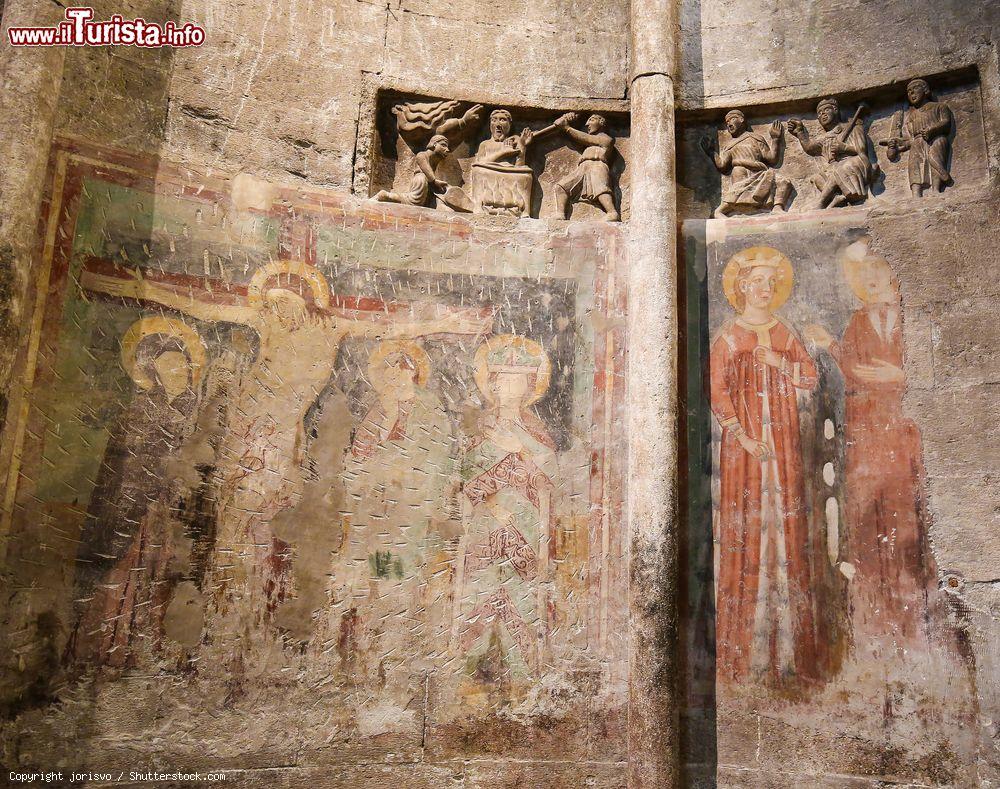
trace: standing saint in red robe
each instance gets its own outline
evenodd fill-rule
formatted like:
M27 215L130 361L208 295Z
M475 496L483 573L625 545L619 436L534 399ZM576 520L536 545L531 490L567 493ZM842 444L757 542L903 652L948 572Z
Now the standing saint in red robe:
M847 281L863 305L853 314L839 344L823 327L811 326L805 330L809 339L830 352L844 374L846 394L846 472L847 558L856 569L851 588L854 630L871 635L890 635L907 641L919 633L919 624L927 608L929 591L937 577L928 543L921 491L923 473L921 439L915 423L904 417L902 402L906 387L899 290L888 263L871 252L865 239L849 246L845 252L844 265Z
M740 316L724 325L711 345L711 405L723 431L719 460L720 488L718 519L720 555L717 600L717 671L720 682L738 683L751 676L771 683L816 677L817 661L808 534L799 433L797 391L814 389L817 381L815 366L796 334L772 312L786 300L792 285L792 266L785 256L771 248L759 247L742 251L729 262L723 277L726 294Z

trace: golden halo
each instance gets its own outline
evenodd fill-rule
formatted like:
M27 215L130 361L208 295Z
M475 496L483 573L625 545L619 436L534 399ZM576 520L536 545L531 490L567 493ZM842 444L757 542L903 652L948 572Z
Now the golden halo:
M148 336L161 335L179 340L187 352L190 363L192 389L196 388L204 367L206 356L204 344L197 331L179 320L162 316L144 317L133 323L123 336L121 343L121 361L123 368L139 388L147 389L155 384L138 363L136 358L139 345Z
M871 251L868 238L864 237L844 248L841 254L841 260L847 284L860 301L866 304L870 302L872 297L867 288L862 282L862 275L870 261L877 260L891 270L888 263L882 257Z
M415 382L418 386L425 387L430 376L430 360L425 350L413 341L407 340L388 340L380 343L370 355L367 368L370 381L375 385L376 381L380 379L383 364L390 355L401 353L412 359L416 367L415 372Z
M551 363L548 356L540 344L526 337L510 334L489 337L477 350L475 356L474 377L478 387L489 402L494 402L493 394L489 385L490 366L488 356L506 349L513 363L500 365L492 364L493 369L508 369L535 375L534 391L526 398L524 405L529 405L540 399L548 389L551 373Z
M278 277L278 285L273 287L281 287L281 274L293 275L305 281L311 290L315 304L321 309L325 309L329 306L330 298L330 292L328 283L322 273L312 265L301 261L287 260L279 260L264 265L255 272L248 286L248 301L251 306L258 307L262 304L264 296L264 286L272 277Z
M729 303L738 311L735 288L739 271L758 266L768 266L776 269L775 291L770 306L770 310L777 310L786 302L790 295L793 286L794 274L791 262L784 254L770 247L751 247L734 254L727 263L722 275L723 290Z

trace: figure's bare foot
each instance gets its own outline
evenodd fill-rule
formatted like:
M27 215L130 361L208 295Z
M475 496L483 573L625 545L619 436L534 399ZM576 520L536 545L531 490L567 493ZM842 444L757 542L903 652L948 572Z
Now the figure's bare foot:
M785 205L780 203L776 203L773 207L771 213L786 213L787 209Z
M616 211L610 211L605 213L605 217L606 221L611 222L615 222L620 220L620 214Z

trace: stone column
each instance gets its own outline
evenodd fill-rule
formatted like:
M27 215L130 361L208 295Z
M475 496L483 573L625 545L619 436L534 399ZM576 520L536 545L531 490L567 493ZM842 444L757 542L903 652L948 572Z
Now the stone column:
M628 283L628 424L629 446L627 496L629 535L629 654L628 787L671 788L679 784L677 679L677 551L679 527L677 520L677 272L674 103L673 76L675 72L676 0L631 0L632 53L630 99L632 153Z

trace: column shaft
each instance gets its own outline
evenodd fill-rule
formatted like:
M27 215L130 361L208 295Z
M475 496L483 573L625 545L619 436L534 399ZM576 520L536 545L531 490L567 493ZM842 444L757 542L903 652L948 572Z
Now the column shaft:
M677 273L674 100L672 75L675 61L675 8L672 0L632 0L633 76L630 93L632 155L629 242L628 348L629 451L627 489L629 534L630 612L628 760L628 787L674 787L679 780L677 674L677 551L679 527L677 520L678 391L677 370Z

